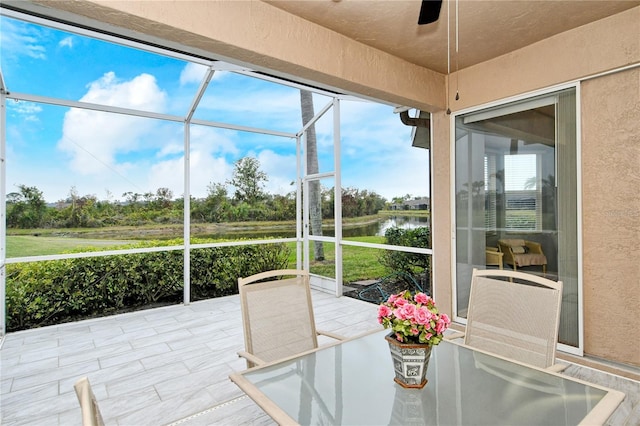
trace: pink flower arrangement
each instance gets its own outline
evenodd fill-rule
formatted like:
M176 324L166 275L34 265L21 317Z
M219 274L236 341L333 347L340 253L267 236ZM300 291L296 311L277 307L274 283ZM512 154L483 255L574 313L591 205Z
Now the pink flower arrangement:
M390 328L398 341L404 343L418 343L436 345L442 340L444 331L449 327L451 321L447 315L439 312L433 299L424 293L420 292L413 294L409 291L404 291L390 296L387 301L382 303L378 310L378 322L386 328Z

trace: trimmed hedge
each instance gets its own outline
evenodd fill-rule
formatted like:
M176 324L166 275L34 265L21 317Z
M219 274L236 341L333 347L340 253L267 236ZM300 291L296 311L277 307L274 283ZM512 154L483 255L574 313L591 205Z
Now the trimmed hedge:
M182 250L58 260L6 265L6 287L7 331L14 331L101 316L163 304L175 304L183 301L183 278L184 262ZM266 270L284 268L287 264L290 250L284 243L192 249L190 261L192 301L236 294L238 277L251 275ZM182 244L177 241L148 242L120 247L125 248L152 247ZM194 245L205 240L193 240Z
M430 256L416 253L384 250L379 257L380 263L386 266L390 271L401 272L407 275L415 276L430 272ZM425 248L431 248L431 240L430 229L427 227L419 227L412 229L405 229L393 227L386 230L385 235L385 243L392 245Z

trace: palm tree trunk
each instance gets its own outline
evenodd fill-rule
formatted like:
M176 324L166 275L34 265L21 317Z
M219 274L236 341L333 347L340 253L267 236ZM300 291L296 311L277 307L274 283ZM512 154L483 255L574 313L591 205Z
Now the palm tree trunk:
M311 231L311 235L322 236L322 230L321 188L319 181L309 182L309 194L302 194L309 197ZM306 139L306 151L307 168L306 175L315 174L319 171L315 125L311 125L307 130ZM312 93L304 90L300 90L302 122L304 127L314 116L314 112ZM323 242L319 241L314 241L314 260L319 261L324 260Z

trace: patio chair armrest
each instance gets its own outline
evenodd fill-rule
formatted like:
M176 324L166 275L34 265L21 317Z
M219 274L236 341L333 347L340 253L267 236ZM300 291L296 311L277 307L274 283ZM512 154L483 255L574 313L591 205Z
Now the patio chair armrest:
M323 335L337 340L345 340L346 338L347 337L338 334L326 331L317 330L317 334L319 335Z
M546 368L546 370L553 372L559 373L564 371L568 366L569 365L565 364L556 363Z
M525 244L528 248L530 253L543 254L542 247L543 246L539 243L531 241L525 241Z
M262 365L266 363L265 361L256 356L249 353L245 351L238 351L237 354L240 357L244 358L250 362L256 365Z
M447 334L444 335L444 340L452 340L465 337L465 332L456 332L458 331Z

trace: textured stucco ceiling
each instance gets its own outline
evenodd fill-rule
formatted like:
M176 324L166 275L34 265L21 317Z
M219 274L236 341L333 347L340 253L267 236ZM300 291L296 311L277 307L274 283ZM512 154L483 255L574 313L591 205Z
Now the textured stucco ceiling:
M436 23L420 26L417 23L421 0L262 0L269 4L365 44L402 58L410 62L443 73L448 71L447 44L447 22L449 16L450 48L450 70L462 69L521 48L552 36L640 5L640 1L632 0L619 1L611 0L546 0L538 1L516 0L459 0L458 5L458 55L455 51L456 25L456 0L444 1L439 19ZM553 58L540 58L546 60Z

